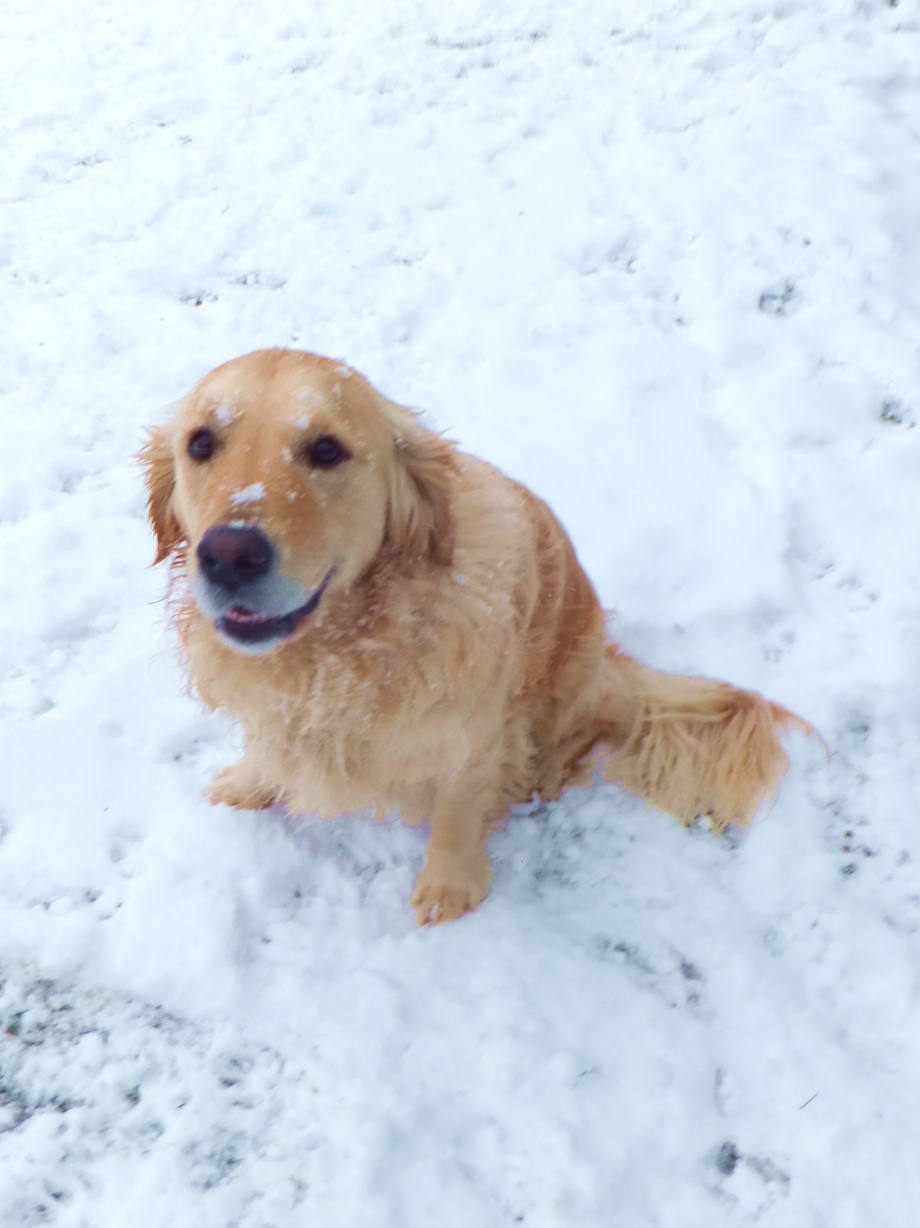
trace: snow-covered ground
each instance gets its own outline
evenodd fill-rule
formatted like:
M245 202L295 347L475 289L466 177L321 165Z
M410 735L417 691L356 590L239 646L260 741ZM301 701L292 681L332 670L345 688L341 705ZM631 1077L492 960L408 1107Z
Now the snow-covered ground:
M920 798L920 553L920 3L916 0L312 0L6 1L0 20L0 193L0 741L0 1224L98 1228L500 1228L707 1228L758 1223L785 1228L916 1228L920 1196ZM752 685L815 721L832 755L799 738L779 800L746 835L690 832L609 787L519 814L493 842L497 879L482 910L452 926L416 931L407 904L425 833L350 819L329 825L209 808L201 788L238 749L235 730L185 692L132 456L148 423L213 364L276 343L338 355L548 499L567 526L627 646L652 664Z

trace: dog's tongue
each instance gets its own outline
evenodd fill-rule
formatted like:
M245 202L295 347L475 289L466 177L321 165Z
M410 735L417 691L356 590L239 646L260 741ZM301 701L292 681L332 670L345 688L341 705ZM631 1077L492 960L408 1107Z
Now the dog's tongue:
M260 623L273 621L270 615L262 613L256 613L245 610L238 606L234 605L227 612L226 617L237 621L251 623Z

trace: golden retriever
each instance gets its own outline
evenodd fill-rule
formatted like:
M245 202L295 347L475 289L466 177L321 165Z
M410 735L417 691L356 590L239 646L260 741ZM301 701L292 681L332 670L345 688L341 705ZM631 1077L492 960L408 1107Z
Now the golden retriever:
M448 921L476 908L487 894L491 874L486 841L514 803L557 798L566 787L590 782L594 770L687 824L706 814L715 828L748 823L788 766L777 730L806 722L757 694L714 681L662 674L639 663L607 639L604 613L564 531L544 502L491 466L459 450L342 363L307 353L276 349L249 354L212 371L178 404L171 424L152 429L142 453L159 562L171 556L188 583L177 609L177 627L193 684L207 705L233 714L245 730L246 754L210 784L210 800L252 810L280 802L294 813L398 812L408 823L431 822L426 861L410 900L419 924Z

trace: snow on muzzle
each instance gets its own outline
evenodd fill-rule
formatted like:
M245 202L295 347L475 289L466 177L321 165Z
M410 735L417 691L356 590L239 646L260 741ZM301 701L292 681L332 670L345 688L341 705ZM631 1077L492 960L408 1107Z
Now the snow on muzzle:
M250 652L263 652L292 634L302 620L315 610L336 569L332 567L318 586L310 592L280 573L277 549L260 527L250 523L236 522L209 528L201 538L196 551L199 570L192 589L199 606L214 621L218 631L233 647Z

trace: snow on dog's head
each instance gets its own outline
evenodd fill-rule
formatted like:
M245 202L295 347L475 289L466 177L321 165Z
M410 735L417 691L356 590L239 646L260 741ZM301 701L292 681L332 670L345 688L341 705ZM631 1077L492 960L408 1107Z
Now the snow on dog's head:
M447 566L453 548L448 488L455 466L452 445L420 426L412 413L382 398L366 380L338 362L307 353L277 349L254 352L215 369L177 404L170 424L152 429L140 456L146 470L149 515L157 538L157 562L179 552L197 601L224 639L243 651L262 652L293 636L307 617L321 617L322 606L363 576L383 549Z

